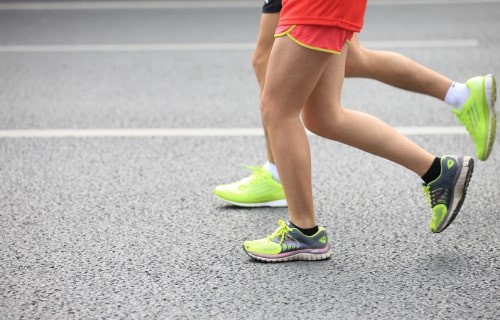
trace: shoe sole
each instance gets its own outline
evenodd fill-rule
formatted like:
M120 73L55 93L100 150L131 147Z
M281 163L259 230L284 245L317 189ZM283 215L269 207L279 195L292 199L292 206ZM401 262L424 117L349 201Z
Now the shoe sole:
M251 208L264 207L287 207L287 204L286 199L269 201L267 202L251 203L247 203L237 202L225 199L216 194L216 197L225 202L232 205L240 207L247 207Z
M456 187L454 189L453 202L451 208L451 213L447 214L447 215L434 233L439 233L443 231L451 224L458 214L465 199L466 194L469 183L473 172L474 166L474 162L473 158L469 157L464 157L461 170L459 176L455 185L459 185L463 187L460 188ZM458 199L458 201L455 200Z
M246 251L247 255L256 260L263 262L278 262L301 261L314 261L325 260L329 258L332 253L330 245L327 245L327 247L320 249L309 249L297 251L274 255L260 255L252 253Z
M486 75L485 78L484 89L485 87L485 96L488 107L489 114L489 118L488 137L486 146L487 146L483 161L487 160L492 150L495 141L496 131L496 112L495 108L496 98L496 83L494 75Z

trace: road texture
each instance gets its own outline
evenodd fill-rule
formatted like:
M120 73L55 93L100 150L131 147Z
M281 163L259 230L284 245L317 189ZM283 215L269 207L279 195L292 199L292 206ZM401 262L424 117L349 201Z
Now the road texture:
M243 209L226 205L214 197L211 190L218 184L237 180L250 173L240 164L261 165L265 159L258 104L258 88L250 62L260 16L261 1L61 1L40 3L0 0L0 319L319 319L500 319L500 181L500 147L497 143L488 162L478 161L461 214L442 235L428 231L429 213L418 177L397 165L339 144L311 136L315 204L319 222L327 227L334 255L327 261L267 264L251 261L242 250L243 240L261 237L277 228L276 221L287 217L287 209ZM396 51L461 82L477 74L500 73L500 1L423 1L392 1L370 0L360 41L370 48ZM373 114L408 134L412 139L435 154L476 154L470 137L458 126L450 107L437 99L392 88L372 80L346 79L342 98L345 106ZM72 128L72 136L60 133Z

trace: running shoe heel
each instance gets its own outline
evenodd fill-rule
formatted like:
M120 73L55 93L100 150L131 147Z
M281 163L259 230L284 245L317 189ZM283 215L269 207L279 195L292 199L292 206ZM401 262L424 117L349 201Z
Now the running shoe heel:
M490 119L489 130L488 143L487 142L488 149L486 150L485 161L491 153L495 141L496 133L496 111L495 107L497 91L496 90L496 81L494 76L490 74L485 77L485 92L488 108L489 106L489 113Z

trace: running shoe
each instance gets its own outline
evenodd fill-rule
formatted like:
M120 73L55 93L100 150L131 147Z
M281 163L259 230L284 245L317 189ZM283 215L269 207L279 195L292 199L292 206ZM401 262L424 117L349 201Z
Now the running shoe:
M494 145L496 132L496 112L495 108L496 96L496 82L494 76L490 74L485 76L478 76L470 79L465 83L471 94L460 110L454 108L453 111L457 117L459 122L463 124L471 136L474 142L478 159L483 161L488 159Z
M288 222L278 220L278 227L275 232L269 235L265 238L251 241L245 241L243 246L246 253L251 257L257 260L265 262L279 262L303 260L323 260L331 257L331 250L325 229L321 226L315 235L311 236L306 236Z
M443 156L441 159L441 173L439 177L433 181L423 186L423 191L426 195L428 205L431 207L433 212L429 227L432 232L437 233L444 231L452 222L458 213L465 198L467 189L474 167L474 163L472 157L465 157Z
M253 171L251 175L233 183L217 186L214 191L215 195L222 200L229 203L237 206L248 207L286 207L287 204L282 184L275 180L272 175L265 168L246 166L245 167Z

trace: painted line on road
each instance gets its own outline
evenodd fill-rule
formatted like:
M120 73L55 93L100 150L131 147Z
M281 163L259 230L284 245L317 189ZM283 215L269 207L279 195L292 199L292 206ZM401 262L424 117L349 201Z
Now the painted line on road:
M122 137L126 138L131 137L224 137L247 136L264 136L263 128L170 128L144 129L137 129L69 129L25 130L0 130L0 138L89 138L112 137ZM394 127L403 134L408 135L462 135L467 133L464 127L458 126L437 127L431 126L405 126L401 127ZM309 132L310 136L314 134Z
M500 0L403 0L405 1L399 0L372 0L368 2L368 6L400 6L400 5L404 6L408 5L412 6L419 5L426 5L424 6L433 5L449 5L472 4L481 4L500 3Z
M54 45L4 45L0 46L0 52L5 53L11 52L15 53L68 52L144 52L167 51L214 51L237 50L253 50L255 46L255 43L166 43L164 44L156 43L154 44L106 44Z
M0 9L5 11L22 10L127 10L150 9L213 9L236 8L260 8L261 2L253 0L215 1L206 1L80 1L75 2L69 1L33 1L5 3L0 3ZM500 0L407 0L403 1L399 0L381 0L377 1L373 0L368 2L368 6L388 6L411 5L438 5L477 4L500 3Z
M89 1L75 2L65 1L57 2L53 1L39 2L28 2L6 3L0 4L0 10L127 10L150 9L212 9L235 8L257 8L261 6L261 2L250 0L235 0L233 1Z
M174 43L134 44L78 44L56 45L0 45L0 53L59 53L64 52L68 53L103 52L153 52L176 51L224 51L253 50L256 43ZM479 47L479 41L475 39L460 39L458 40L441 40L387 41L363 41L363 45L368 48L380 49L391 48L446 48L469 47Z
M379 49L392 48L438 48L461 47L479 47L479 40L475 39L458 39L456 40L426 40L420 41L416 40L410 41L363 41L362 45L369 48Z

